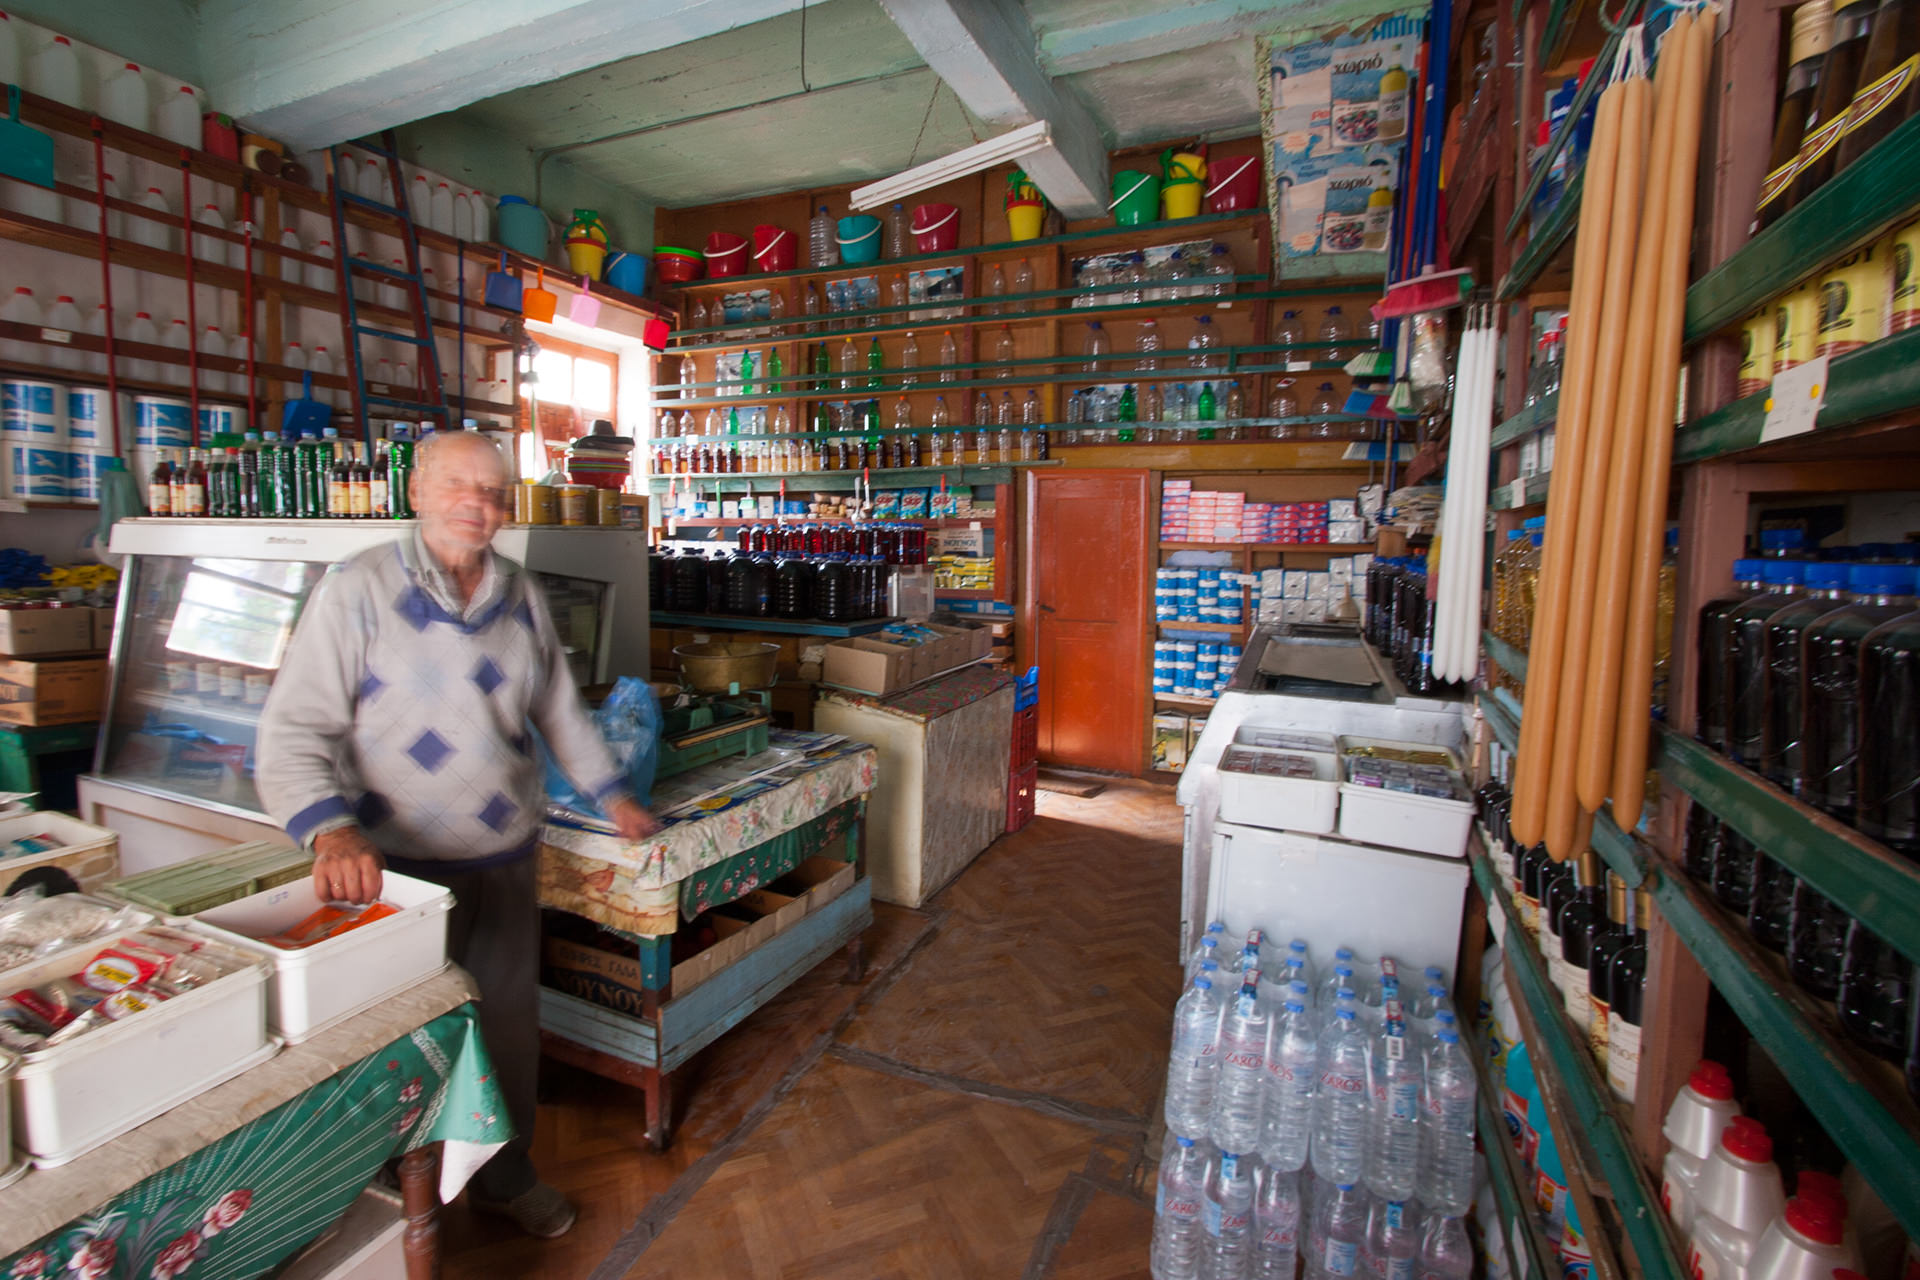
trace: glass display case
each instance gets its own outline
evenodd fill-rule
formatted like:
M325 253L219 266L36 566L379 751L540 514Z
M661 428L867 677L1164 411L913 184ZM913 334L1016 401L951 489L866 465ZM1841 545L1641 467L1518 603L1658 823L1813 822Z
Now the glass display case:
M284 839L264 813L252 778L259 716L283 664L304 606L326 574L355 553L400 536L407 523L132 520L115 525L111 550L125 555L118 618L110 658L110 687L92 774L79 787L83 816L121 832L123 873L149 869L245 839ZM496 538L496 549L529 567L542 587L577 684L648 672L645 535L642 530L513 527Z

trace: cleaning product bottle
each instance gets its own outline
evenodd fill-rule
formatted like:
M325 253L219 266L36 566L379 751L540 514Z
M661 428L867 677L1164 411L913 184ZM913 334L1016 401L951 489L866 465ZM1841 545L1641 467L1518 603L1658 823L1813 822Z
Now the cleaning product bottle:
M1661 1203L1680 1234L1688 1235L1697 1209L1700 1178L1707 1159L1718 1146L1723 1132L1740 1113L1727 1069L1716 1061L1701 1060L1669 1108L1662 1131L1671 1145L1663 1163Z
M1696 1280L1748 1280L1748 1269L1754 1248L1767 1224L1784 1211L1784 1197L1780 1173L1772 1158L1772 1140L1762 1124L1742 1115L1731 1121L1701 1173L1698 1208L1690 1232L1689 1268Z
M1847 1205L1830 1175L1805 1170L1800 1177L1797 1196L1788 1201L1781 1215L1767 1224L1753 1250L1748 1272L1752 1280L1826 1280L1841 1268L1857 1270L1863 1265L1857 1248L1848 1242L1846 1230Z

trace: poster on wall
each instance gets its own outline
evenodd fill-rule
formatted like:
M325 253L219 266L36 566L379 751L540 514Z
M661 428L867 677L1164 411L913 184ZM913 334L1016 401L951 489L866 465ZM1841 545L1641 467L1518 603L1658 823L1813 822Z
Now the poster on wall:
M1394 202L1413 125L1412 90L1424 25L1422 17L1392 17L1327 38L1300 42L1264 39L1257 42L1258 70L1276 261L1283 274L1311 274L1311 260L1361 253L1383 253L1388 249Z

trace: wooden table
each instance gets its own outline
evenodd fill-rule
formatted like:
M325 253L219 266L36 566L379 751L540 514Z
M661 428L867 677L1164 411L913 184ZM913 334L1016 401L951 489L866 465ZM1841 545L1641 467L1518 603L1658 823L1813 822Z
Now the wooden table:
M130 1221L113 1234L115 1218L125 1219L126 1197L159 1175L172 1175L195 1155L259 1122L271 1123L285 1105L357 1068L370 1080L397 1063L375 1061L434 1021L468 1004L476 994L464 971L451 967L298 1046L288 1047L271 1059L92 1152L56 1168L32 1171L0 1192L0 1274L35 1274L20 1267L29 1247L45 1250L50 1260L46 1275L66 1275L77 1236L96 1227L127 1262L143 1247ZM431 1280L439 1274L438 1223L442 1143L434 1140L407 1153L400 1161L409 1280ZM261 1219L248 1225L268 1238L246 1243L265 1271L325 1229L331 1216L311 1224ZM371 1096L355 1093L350 1111L370 1116L373 1127L364 1137L370 1151L402 1143L405 1132ZM240 1187L247 1202L239 1203L225 1241L203 1223L208 1248L233 1246L254 1197L250 1186ZM282 1164L312 1138L260 1134ZM180 1242L170 1227L146 1246L150 1252ZM343 1147L363 1138L350 1131L328 1136ZM349 1204L360 1189L357 1185L343 1190ZM299 1206L282 1204L281 1213L295 1214Z

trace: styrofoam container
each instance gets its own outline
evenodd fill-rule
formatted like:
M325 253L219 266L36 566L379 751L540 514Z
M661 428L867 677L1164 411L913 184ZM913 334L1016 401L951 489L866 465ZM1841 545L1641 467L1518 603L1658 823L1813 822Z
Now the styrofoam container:
M1237 730L1233 739L1236 744L1291 751L1301 751L1336 756L1339 749L1335 738L1330 734L1300 729L1247 725Z
M1457 794L1465 794L1459 776L1459 758L1448 749L1427 745L1343 736L1339 741L1342 754L1338 834L1347 839L1449 857L1464 857L1474 808L1470 799L1443 799L1358 785L1346 781L1346 755L1356 746L1400 746L1422 751L1440 751L1446 753Z
M1338 763L1334 755L1300 750L1283 750L1235 743L1224 752L1219 769L1219 814L1222 821L1272 829L1322 834L1334 831L1340 789ZM1277 776L1235 767L1239 761L1288 757L1309 762L1314 770L1312 778Z
M52 1048L23 1054L12 1082L11 1107L16 1142L38 1168L65 1164L271 1057L280 1046L267 1035L265 994L269 965L254 954L212 943L213 954L237 968L205 986ZM7 981L17 988L72 974L126 930L78 945L7 973Z
M274 970L270 985L269 1016L274 1033L290 1044L300 1043L446 967L447 914L454 902L450 890L387 870L383 876L382 899L400 912L300 950L285 950L257 940L297 924L323 905L309 877L204 911L192 918L203 930L231 944L269 956Z

